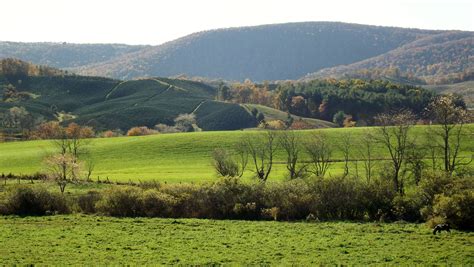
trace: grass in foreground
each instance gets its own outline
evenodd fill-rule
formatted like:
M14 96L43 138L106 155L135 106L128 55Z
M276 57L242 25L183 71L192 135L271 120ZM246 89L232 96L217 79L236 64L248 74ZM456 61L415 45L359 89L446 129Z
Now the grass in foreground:
M349 223L344 222L304 223L234 221L199 220L195 219L158 219L130 218L126 219L80 215L68 216L34 217L0 217L0 264L59 264L63 265L76 264L201 264L224 263L263 264L298 264L307 265L319 263L324 264L415 264L474 265L474 233L455 231L434 236L424 224L405 224Z

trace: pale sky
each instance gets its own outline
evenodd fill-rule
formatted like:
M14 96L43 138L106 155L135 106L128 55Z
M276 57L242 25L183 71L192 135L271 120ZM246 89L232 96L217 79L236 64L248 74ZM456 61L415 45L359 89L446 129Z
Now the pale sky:
M313 21L336 21L375 25L433 29L450 29L474 31L474 0L357 0L327 0L323 1L313 0L0 0L0 41L42 42L105 43L148 44L156 45L198 31L221 28L290 22Z

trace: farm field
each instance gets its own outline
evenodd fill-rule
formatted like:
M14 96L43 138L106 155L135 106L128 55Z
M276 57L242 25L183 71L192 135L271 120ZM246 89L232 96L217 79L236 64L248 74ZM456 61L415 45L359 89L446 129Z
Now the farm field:
M221 220L120 218L77 215L66 216L26 217L0 217L0 239L2 243L0 250L0 264L59 264L63 265L76 264L194 264L297 264L301 265L324 264L379 264L474 265L474 233L455 231L434 236L429 228L422 224L394 223L389 224L342 222L309 223L301 222L260 222Z
M96 167L91 178L104 180L108 177L112 181L138 181L153 180L171 182L196 182L213 180L216 175L211 164L211 152L216 148L232 148L245 135L257 135L258 131L239 131L217 132L206 132L167 134L135 137L100 138L88 140L88 149ZM44 170L42 159L54 150L53 141L44 140L40 141L0 143L0 173L29 174ZM343 134L349 134L355 144L370 130L376 130L373 128L335 128L313 130L297 131L297 135L308 136L316 132L326 133L331 143L336 146ZM276 157L275 167L270 175L270 179L277 180L284 179L286 172L284 162L285 158L281 149ZM465 137L461 149L464 157L470 157L474 148L474 143L470 137ZM414 128L412 134L417 135L417 142L427 142L426 126L419 126ZM342 172L342 162L334 162L328 171L332 176ZM382 159L389 157L379 144L375 149L375 155ZM334 161L342 160L342 155L336 148L332 157ZM252 178L253 174L249 164L248 169L244 175L244 179ZM351 156L351 160L357 160L357 150L353 149L355 154ZM470 130L474 129L474 125L465 126Z

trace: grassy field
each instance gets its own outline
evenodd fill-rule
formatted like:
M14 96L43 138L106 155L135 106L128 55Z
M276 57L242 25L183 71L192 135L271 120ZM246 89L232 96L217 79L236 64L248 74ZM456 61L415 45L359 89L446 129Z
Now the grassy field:
M80 215L35 217L0 217L0 265L22 264L59 264L63 265L78 264L227 264L235 263L246 264L281 264L286 265L297 264L301 265L324 264L381 264L474 265L474 233L455 231L434 236L429 228L420 224L408 224L348 223L344 222L304 223L231 221L184 219L158 219L130 218L126 219Z
M250 112L254 108L263 113L267 121L276 120L286 121L288 117L287 113L283 111L271 108L266 106L254 104L241 104ZM302 120L310 125L315 128L326 128L337 127L334 123L322 120L310 118L303 117L292 115L294 120Z
M96 166L93 176L96 180L98 175L102 180L108 177L112 181L134 181L155 180L171 182L196 182L213 180L216 176L211 164L211 152L216 148L231 148L245 135L257 135L258 131L231 131L229 132L206 132L167 134L137 137L126 137L95 139L91 139L89 145L90 155ZM40 141L14 142L0 144L0 173L28 174L44 170L42 159L55 148L50 140ZM328 135L331 144L336 145L342 134L349 133L356 144L370 128L357 128L349 129L339 128L301 131L297 133L307 137L316 131L321 131ZM284 162L285 158L283 152L279 151L270 179L284 179L286 172ZM463 155L470 157L474 148L474 143L467 136L462 146ZM425 127L416 127L413 133L417 135L419 142L426 142ZM330 174L335 175L342 171L342 162L336 162L331 166ZM385 151L379 144L374 154L379 157L384 158L388 157ZM336 150L333 156L333 160L342 160L342 154ZM250 169L245 173L244 178L251 178L253 174ZM357 159L356 153L351 158ZM470 129L474 128L471 124Z

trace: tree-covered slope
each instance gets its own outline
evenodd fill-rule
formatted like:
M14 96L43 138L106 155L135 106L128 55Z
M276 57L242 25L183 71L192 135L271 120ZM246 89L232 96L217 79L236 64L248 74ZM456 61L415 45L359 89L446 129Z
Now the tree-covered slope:
M105 61L117 56L137 51L147 46L136 45L110 44L83 44L61 43L51 43L47 42L37 43L5 42L0 42L0 58L16 58L36 64L47 65L58 68L70 68Z
M232 80L242 80L248 78L259 81L268 80L296 79L310 72L329 67L345 64L349 64L385 53L396 48L425 36L436 33L431 31L328 22L308 22L304 23L293 23L222 29L195 33L159 46L150 47L103 62L81 67L75 69L82 74L107 76L126 79L145 76L169 76L183 74L190 76L198 76L220 78Z
M439 84L439 83L456 82L473 79L474 77L474 32L464 32L456 31L454 32L446 32L425 37L378 56L348 65L324 69L314 73L305 76L303 80L308 80L325 77L349 77L384 78L384 76L401 76L402 73L421 79L421 82ZM374 76L378 71L380 74Z
M0 57L13 57L39 64L43 64L63 68L85 75L111 77L121 79L132 79L142 77L169 77L182 75L242 81L247 78L255 81L297 79L305 76L309 79L333 76L360 77L360 71L379 69L386 70L395 68L416 78L421 77L431 83L439 83L468 80L473 71L473 32L451 31L439 31L363 25L334 22L302 22L211 30L196 33L156 46L132 46L116 44L81 44L0 42ZM377 75L379 80L384 75Z

